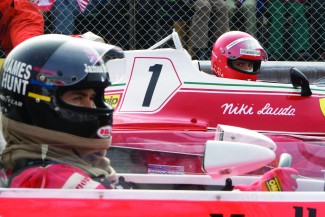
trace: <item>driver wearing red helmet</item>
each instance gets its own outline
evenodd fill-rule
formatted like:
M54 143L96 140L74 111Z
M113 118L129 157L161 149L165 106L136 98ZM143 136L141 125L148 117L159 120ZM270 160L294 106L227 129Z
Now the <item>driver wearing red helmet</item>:
M219 77L242 80L256 81L260 70L261 62L263 61L267 61L267 54L258 41L254 37L247 33L239 31L231 31L226 33L225 33L218 38L214 44L211 57L211 69L214 74ZM245 191L295 191L297 188L297 184L296 180L298 176L298 172L292 168L276 168L267 172L259 179L255 182L249 185L236 185L234 189ZM275 187L270 185L269 182L275 183Z
M104 90L110 83L106 62L116 58L123 58L123 52L119 47L63 35L40 35L24 41L12 50L5 60L0 73L0 99L2 114L3 133L7 144L2 153L1 160L9 181L6 187L35 188L47 188L96 189L113 188L115 183L115 172L106 156L106 152L111 143L111 132L113 109L104 101Z
M260 71L261 61L267 61L267 54L258 41L254 37L247 33L239 31L232 31L225 33L218 38L214 44L212 51L211 60L211 69L213 73L219 77L236 79L243 80L247 80L256 81L259 71Z

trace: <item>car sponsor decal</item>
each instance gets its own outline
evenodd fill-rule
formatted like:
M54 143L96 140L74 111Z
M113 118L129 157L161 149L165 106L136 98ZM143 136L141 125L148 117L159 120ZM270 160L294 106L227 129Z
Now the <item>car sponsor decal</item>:
M107 103L113 107L114 108L116 108L120 100L121 96L121 94L106 94L104 97L106 103Z
M107 69L102 65L92 65L84 64L85 68L85 70L84 71L88 73L108 73Z
M261 51L257 50L245 49L240 49L240 54L243 55L259 56L261 56Z
M163 165L149 164L148 167L148 174L162 174L179 175L184 175L184 168L183 166L179 166Z
M319 98L320 108L321 110L323 115L325 116L325 98L321 98L320 100Z

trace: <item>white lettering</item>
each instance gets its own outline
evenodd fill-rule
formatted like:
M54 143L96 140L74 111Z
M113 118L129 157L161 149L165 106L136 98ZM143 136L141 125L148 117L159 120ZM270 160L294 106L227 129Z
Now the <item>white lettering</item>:
M254 104L250 105L244 104L239 104L235 105L234 103L226 103L222 105L221 104L221 109L223 109L222 114L237 115L251 115L255 114L254 109L255 111L255 107ZM282 116L295 116L295 108L294 108L290 105L286 107L272 107L270 103L268 103L264 105L264 107L256 112L259 115L263 115Z
M84 64L85 68L85 72L90 73L107 73L106 67L101 65L97 66L93 65L90 65Z
M253 109L253 108L254 107L243 104L235 106L234 105L233 103L226 103L221 106L221 108L225 109L223 110L223 114L231 114L242 115L240 114L246 115L250 115L254 114Z
M28 79L30 78L31 74L32 66L27 64L23 62L12 59L11 59L7 61L6 60L4 67L2 78L1 86L6 89L13 92L24 95L26 94L26 90L27 86L29 83Z
M20 101L15 100L11 98L8 96L6 96L0 95L0 100L12 105L19 106L17 107L22 107L23 103Z
M295 110L291 105L287 107L274 107L276 108L271 107L270 103L267 103L262 109L257 112L258 115L267 115L284 116L294 116L295 114Z
M28 80L30 78L31 72L30 71L32 70L32 66L31 65L27 65L26 68L24 76L24 79Z

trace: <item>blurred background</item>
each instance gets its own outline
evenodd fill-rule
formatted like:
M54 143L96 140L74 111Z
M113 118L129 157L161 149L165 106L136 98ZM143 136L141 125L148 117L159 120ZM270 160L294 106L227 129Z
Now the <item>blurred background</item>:
M269 60L278 61L325 61L324 45L325 31L325 0L54 0L46 0L49 5L41 6L46 21L45 29L46 33L78 34L90 31L103 37L106 42L119 46L126 50L133 49L146 49L171 33L175 29L180 35L183 45L190 53L194 59L209 60L213 43L221 34L230 30L239 30L247 32L256 37L268 52Z

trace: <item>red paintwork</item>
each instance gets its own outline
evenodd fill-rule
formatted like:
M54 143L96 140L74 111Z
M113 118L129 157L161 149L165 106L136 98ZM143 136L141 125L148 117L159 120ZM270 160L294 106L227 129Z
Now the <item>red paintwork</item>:
M211 90L205 91L193 90L185 92L181 89L162 109L153 114L146 114L138 113L130 114L116 113L114 119L114 124L113 129L119 130L148 129L175 130L179 129L194 130L205 130L209 127L215 127L219 124L223 124L236 126L264 132L269 131L287 133L295 133L307 135L325 135L325 125L321 124L325 122L325 117L321 111L319 100L321 98L325 98L325 95L320 96L302 97L296 93L290 93L290 95L269 95L265 93L262 95L258 95L254 92L243 93L239 91L225 92L218 90ZM225 105L230 105L232 102L234 108L238 111L227 109ZM282 113L278 111L282 108Z
M180 165L186 168L185 171L189 173L196 173L201 172L201 161L191 155L202 155L205 142L209 139L213 140L215 135L209 129L214 129L218 124L231 125L261 132L294 135L325 136L325 121L324 106L321 102L325 97L325 88L316 86L311 86L313 94L309 96L301 96L300 91L289 84L280 84L276 83L241 81L230 79L223 79L208 75L197 70L185 55L180 51L128 51L127 56L127 63L125 69L125 76L118 87L107 88L106 93L107 101L114 101L115 109L113 127L113 146L187 154L183 155L150 153L147 158L147 164ZM310 175L316 177L322 177L322 165L311 161L303 155L298 146L287 149L294 144L289 136L287 142L283 141L284 136L278 144L277 158L284 151L292 154L294 159L293 165L305 175ZM161 73L153 93L152 101L161 98L161 102L154 105L151 110L140 105L144 97L144 88L149 89L148 85L149 77L153 75L152 66L162 65ZM325 160L325 155L322 146L317 146L320 154L319 160ZM304 146L310 148L312 144L302 142ZM164 75L168 77L166 81L162 79ZM276 166L277 160L270 165ZM199 133L194 136L194 132Z
M179 217L198 216L203 217L218 216L229 217L236 214L241 217L261 216L266 217L286 216L287 217L318 217L325 216L325 211L324 202L299 202L251 201L219 201L181 200L148 200L134 199L130 200L120 199L76 199L54 198L0 198L1 207L6 207L6 209L0 209L0 215L4 217L15 217L19 216L30 217L56 217L61 216L78 217L105 216L124 217L128 216L147 217L153 216L158 217L175 216Z
M141 158L144 159L146 164L152 164L176 166L183 166L186 174L203 174L201 167L204 150L205 141L215 139L215 131L205 132L201 131L190 131L186 132L182 131L156 130L130 130L128 131L115 131L113 138L113 147L120 147L143 150L149 150L141 152ZM324 172L322 172L325 166L325 139L313 137L299 137L290 135L272 134L266 134L277 144L276 159L267 166L276 167L282 153L287 153L293 156L292 167L298 170L301 176L324 178ZM255 174L261 174L270 169L266 167L251 173Z

